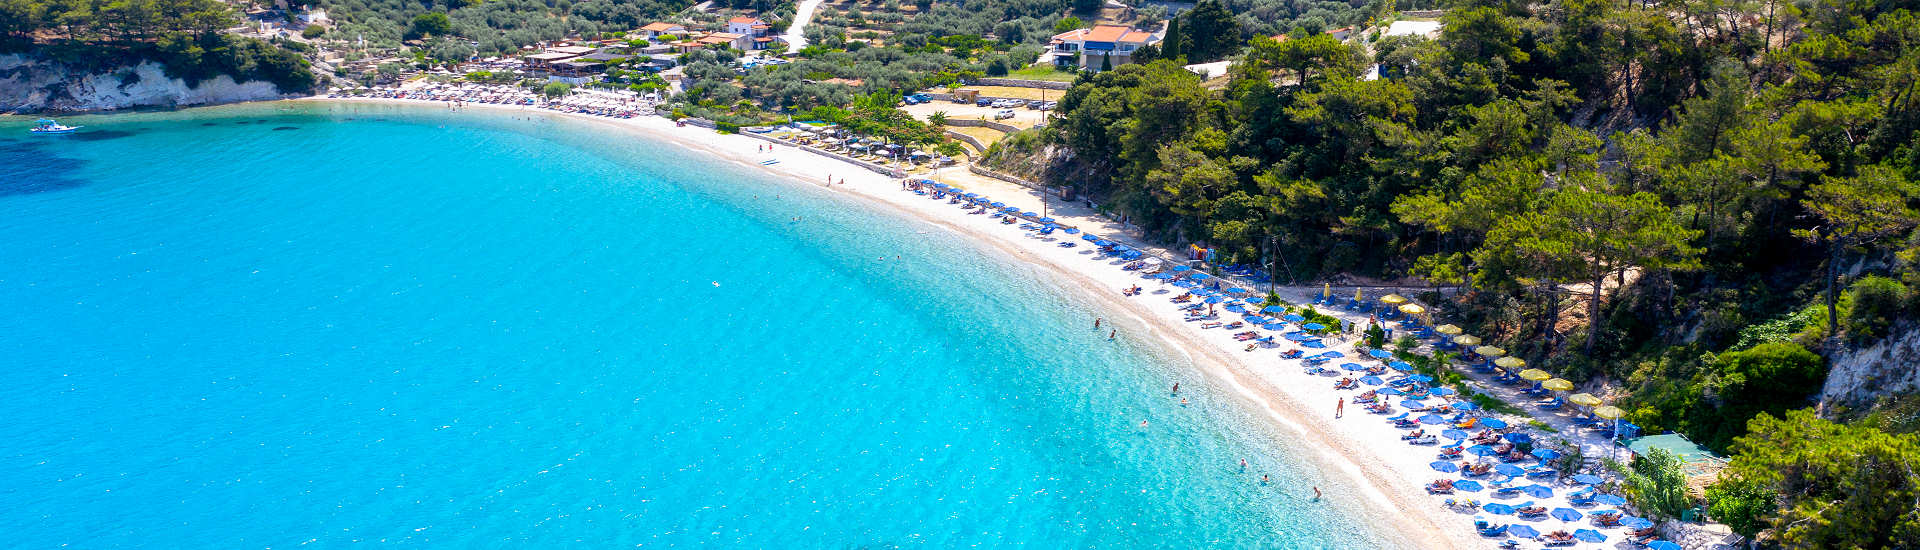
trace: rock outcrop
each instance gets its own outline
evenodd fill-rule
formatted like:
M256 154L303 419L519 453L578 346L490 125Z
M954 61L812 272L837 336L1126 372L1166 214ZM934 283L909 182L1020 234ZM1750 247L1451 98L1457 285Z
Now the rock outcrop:
M100 111L149 106L165 107L203 105L282 98L283 94L271 83L262 81L236 82L229 76L221 76L190 85L181 79L167 77L161 65L150 61L105 72L80 72L65 64L14 54L0 56L0 112L71 112Z
M1880 396L1920 390L1920 327L1899 327L1886 337L1871 345L1856 349L1848 349L1832 356L1831 369L1821 393L1822 410L1833 410L1836 406L1854 410L1862 410L1873 405Z

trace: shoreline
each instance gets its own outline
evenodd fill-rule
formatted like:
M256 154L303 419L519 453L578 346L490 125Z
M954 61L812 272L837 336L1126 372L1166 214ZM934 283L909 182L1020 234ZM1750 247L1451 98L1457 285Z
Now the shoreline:
M1331 408L1334 392L1300 383L1302 378L1327 384L1268 354L1235 353L1239 342L1209 337L1208 330L1180 320L1176 304L1154 299L1160 287L1103 262L1087 262L1085 248L1059 249L1053 241L1029 238L987 216L967 216L951 205L900 190L898 181L861 167L789 146L775 146L771 153L757 150L768 142L749 136L721 134L705 127L679 126L657 115L620 119L507 105L468 104L481 112L538 114L595 123L638 133L729 162L763 171L818 190L845 193L865 204L897 211L904 218L930 224L966 236L971 243L996 251L1008 260L1031 265L1108 313L1122 314L1145 331L1137 337L1182 356L1200 374L1221 383L1275 429L1292 437L1286 446L1310 456L1316 469L1359 488L1362 495L1329 495L1333 498L1358 497L1366 510L1387 512L1390 516L1358 518L1420 548L1485 548L1494 544L1473 534L1470 517L1439 508L1420 487L1431 477L1424 467L1426 458L1398 464L1387 457L1409 455L1394 429L1359 412L1336 431L1314 428L1331 425L1315 400ZM1082 205L1065 204L1056 198L1048 201L1062 222L1136 243L1118 224L1096 217ZM286 101L426 107L447 105L442 102L400 99L308 97ZM1000 181L1001 188L970 181L966 188L1003 200L1025 198L1027 203L1038 204L1039 192ZM1127 299L1117 292L1125 284L1140 284L1147 293ZM1282 298L1299 305L1309 300L1280 288ZM832 185L820 185L827 174L836 182Z

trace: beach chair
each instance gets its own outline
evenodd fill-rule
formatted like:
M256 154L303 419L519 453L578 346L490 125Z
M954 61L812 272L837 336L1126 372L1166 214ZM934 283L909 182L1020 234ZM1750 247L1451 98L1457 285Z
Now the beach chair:
M1539 407L1544 410L1560 410L1563 406L1563 401L1557 397L1553 399L1539 403Z

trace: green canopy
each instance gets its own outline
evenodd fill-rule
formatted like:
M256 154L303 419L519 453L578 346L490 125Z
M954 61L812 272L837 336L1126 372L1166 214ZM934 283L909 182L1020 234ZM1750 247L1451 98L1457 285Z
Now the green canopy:
M1622 440L1621 442L1635 453L1644 454L1654 449L1663 449L1676 455L1692 469L1697 469L1703 465L1724 463L1725 459L1719 456L1678 434L1663 434Z

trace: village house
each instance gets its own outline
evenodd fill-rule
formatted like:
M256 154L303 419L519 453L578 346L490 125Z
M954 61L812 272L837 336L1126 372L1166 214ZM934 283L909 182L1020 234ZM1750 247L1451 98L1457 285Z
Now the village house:
M644 37L650 40L655 39L663 35L683 35L687 33L688 29L684 26L676 23L660 22L654 22L644 26L640 30Z
M1133 52L1146 45L1158 43L1160 39L1154 33L1136 30L1124 25L1099 25L1086 29L1078 29L1055 35L1049 45L1054 64L1062 68L1081 68L1098 70L1105 61L1115 66L1132 62Z
M742 46L737 47L742 50L760 50L769 48L780 39L772 34L770 25L758 18L741 16L730 18L727 22L725 33L740 35L744 38Z

